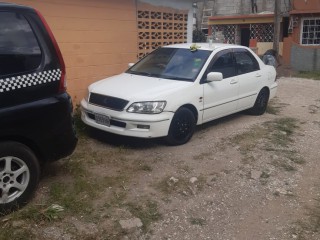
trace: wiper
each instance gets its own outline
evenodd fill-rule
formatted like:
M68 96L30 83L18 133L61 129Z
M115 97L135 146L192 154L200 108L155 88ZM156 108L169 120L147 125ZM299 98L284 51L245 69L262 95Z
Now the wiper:
M174 80L189 81L193 81L193 79L187 78L178 77L174 76L166 76L162 75L161 78Z
M137 75L150 76L148 77L152 76L152 74L148 72L144 72L132 71L127 72L133 74Z

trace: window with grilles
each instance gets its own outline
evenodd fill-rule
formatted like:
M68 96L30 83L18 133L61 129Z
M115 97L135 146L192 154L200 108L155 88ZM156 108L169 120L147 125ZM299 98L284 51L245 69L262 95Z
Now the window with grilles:
M219 40L222 40L222 42L233 44L235 44L235 40L237 25L216 25L212 27L212 33L215 38ZM222 38L224 39L221 39Z
M301 44L304 45L320 45L320 18L307 18L309 19L304 19L302 20L301 37Z
M253 39L257 39L258 42L273 42L274 36L274 24L272 23L268 23L266 24L251 24L250 27L250 38Z

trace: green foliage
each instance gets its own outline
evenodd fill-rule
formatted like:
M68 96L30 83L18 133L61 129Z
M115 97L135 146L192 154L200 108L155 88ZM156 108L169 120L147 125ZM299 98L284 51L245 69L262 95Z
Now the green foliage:
M74 110L74 114L73 117L76 130L78 137L83 137L87 135L88 129L86 125L85 125L81 119L81 112L80 105L77 105Z
M320 80L320 71L301 71L295 75L297 76L295 77L306 78L316 80Z
M200 30L197 29L193 31L193 41L194 43L199 42L197 43L206 42L206 37L204 33Z

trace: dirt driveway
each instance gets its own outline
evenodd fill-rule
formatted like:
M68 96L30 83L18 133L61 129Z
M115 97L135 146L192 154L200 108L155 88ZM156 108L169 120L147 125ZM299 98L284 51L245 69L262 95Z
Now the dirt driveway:
M170 239L174 240L187 239L237 240L306 239L320 239L320 100L320 81L289 78L280 78L277 98L271 103L267 114L259 117L251 116L241 113L219 120L198 128L192 140L186 145L175 147L169 147L159 140L143 140L118 137L95 132L87 133L81 131L81 137L75 153L69 158L46 167L36 198L26 207L17 213L1 218L0 239Z

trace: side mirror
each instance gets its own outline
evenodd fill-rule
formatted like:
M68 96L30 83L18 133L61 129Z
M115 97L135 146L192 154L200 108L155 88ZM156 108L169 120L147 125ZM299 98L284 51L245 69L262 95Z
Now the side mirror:
M136 63L129 63L128 66L130 68Z
M207 77L207 81L209 82L216 81L222 81L223 79L223 74L220 72L212 72L208 73Z

